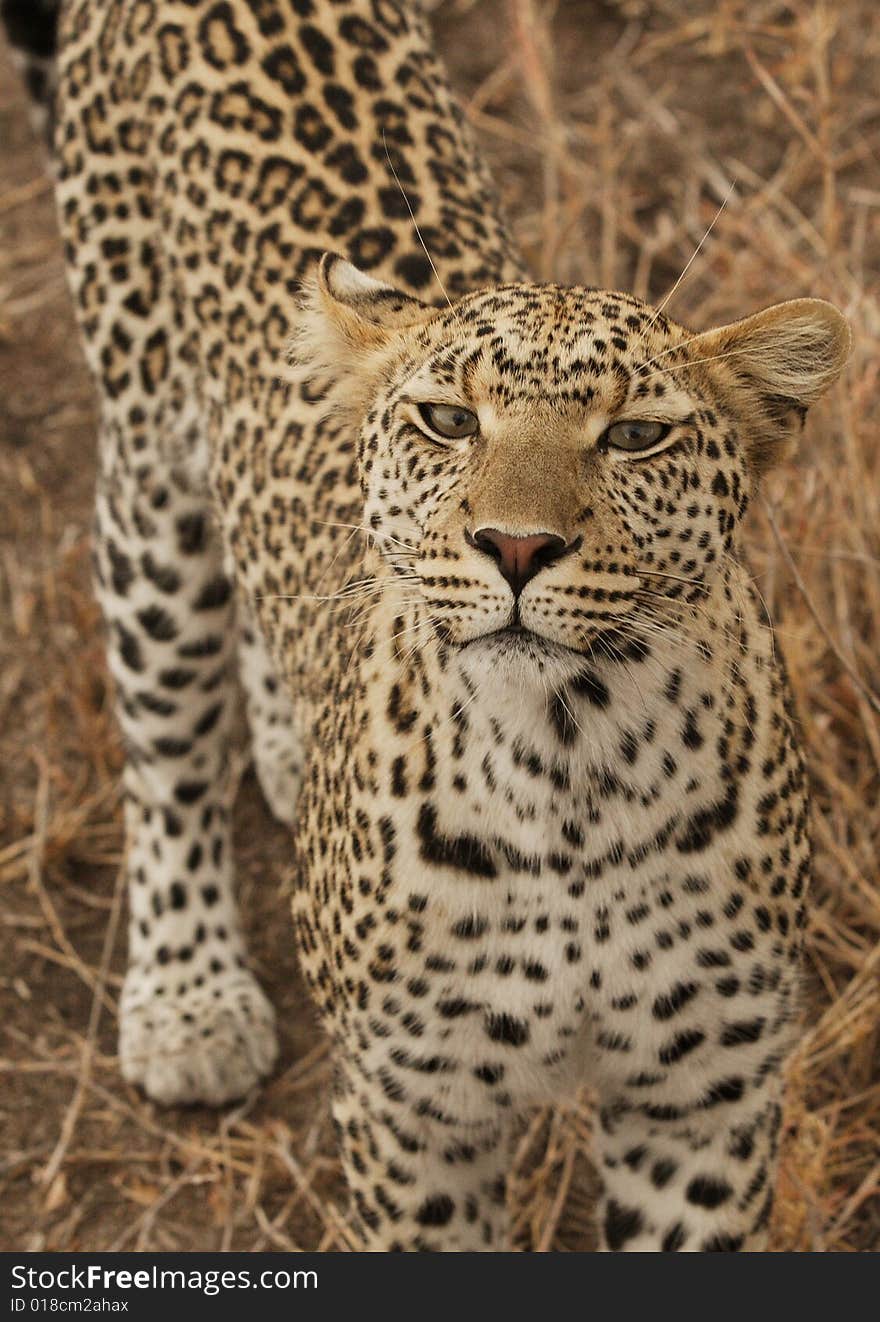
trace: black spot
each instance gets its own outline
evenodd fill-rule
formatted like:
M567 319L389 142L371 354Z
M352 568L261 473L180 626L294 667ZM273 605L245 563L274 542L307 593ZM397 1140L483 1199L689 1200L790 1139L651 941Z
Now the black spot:
M177 652L182 659L198 659L217 655L223 650L224 640L221 635L207 635L188 643L179 645Z
M423 859L431 863L458 868L473 875L489 878L497 876L497 868L491 854L482 842L469 835L445 836L437 833L437 810L431 803L424 803L419 815L417 829L421 844L420 852Z
M607 686L593 670L587 668L580 672L572 682L571 687L572 691L581 697L585 698L593 705L603 710L609 706L610 696Z
M138 611L137 618L149 637L156 641L170 641L177 637L178 629L171 615L156 604Z
M179 575L174 569L156 562L151 552L146 551L141 558L141 567L144 573L159 590L168 594L174 593L179 589L181 580Z
M119 549L114 541L110 539L107 544L107 551L111 564L111 579L113 588L120 596L125 596L134 576L133 570L130 559Z
M208 709L195 725L193 733L195 737L201 737L209 733L216 725L224 708L222 702L218 702Z
M523 1045L529 1040L530 1032L528 1023L505 1013L488 1015L486 1022L486 1032L491 1040L516 1047Z
M347 16L342 19L339 25L339 31L344 40L363 50L381 52L388 49L388 42L377 28L358 16Z
M433 279L433 273L430 263L424 254L414 252L401 255L395 262L394 267L396 275L411 288L422 289Z
M453 935L462 939L476 939L485 933L488 927L488 922L484 919L470 915L453 925L451 931Z
M678 1034L673 1040L662 1047L659 1052L659 1059L661 1064L668 1065L674 1064L700 1045L705 1039L705 1034L702 1030L694 1029L689 1029Z
M209 786L204 782L179 782L175 789L175 797L178 802L182 804L192 804L199 800L204 794Z
M664 692L665 696L670 703L676 703L680 693L682 680L682 672L678 669L674 669L670 674Z
M636 762L638 754L638 745L633 733L627 730L621 738L620 747L620 752L624 759L630 766Z
M358 56L353 65L353 72L357 83L366 89L372 91L381 91L383 84L376 63L371 56L365 54Z
M351 261L361 268L370 269L377 266L390 254L394 246L394 235L390 229L383 227L376 227L361 230L354 238L351 244Z
M182 835L183 831L183 824L180 818L174 811L166 807L163 811L163 818L165 830L168 836L173 837L178 837Z
M249 55L249 46L243 35L235 24L231 5L226 0L221 3L216 4L204 17L199 25L198 33L201 47L208 63L218 70L228 69L232 65L242 65ZM217 30L221 25L223 30L222 36Z
M181 740L168 737L161 737L153 740L153 748L159 757L176 758L186 756L191 750L192 746L190 740Z
M392 764L391 775L391 792L396 797L405 797L407 793L406 766L406 758L402 755L395 758Z
M218 575L203 586L196 600L193 604L193 609L199 611L216 609L224 605L229 601L232 590L230 582L224 575Z
M186 908L187 898L187 894L186 889L182 883L177 881L171 884L169 895L171 909L180 910Z
M718 832L728 829L736 819L738 812L738 791L736 785L730 785L723 799L699 810L691 816L685 825L684 831L677 841L677 847L680 853L693 853L705 850Z
M606 1209L604 1227L606 1240L610 1250L615 1251L620 1250L626 1242L639 1234L643 1227L642 1213L637 1209L627 1208L619 1204L613 1199L609 1199Z
M3 22L12 45L33 56L45 58L54 54L57 42L56 33L57 3L36 3L32 0L3 0Z
M457 1018L480 1009L478 1004L462 998L453 998L438 1002L436 1007L442 1017L447 1018Z
M663 1189L667 1185L677 1172L678 1168L676 1163L667 1159L662 1159L655 1162L651 1169L651 1182L656 1189Z
M662 994L655 999L652 1009L653 1017L662 1020L670 1019L680 1012L683 1007L696 996L699 991L699 985L693 982L683 983L679 982L667 993Z
M686 1233L681 1222L676 1222L666 1233L663 1238L661 1245L662 1251L667 1252L671 1252L680 1250L686 1242Z
M176 704L153 693L145 691L137 694L137 701L143 709L159 716L166 717L174 715L177 711Z
M764 1018L760 1017L750 1021L741 1021L725 1025L721 1037L721 1046L732 1047L758 1041L762 1034L766 1022Z
M745 1090L743 1078L734 1077L713 1083L703 1097L700 1104L703 1109L710 1109L717 1105L736 1102L742 1098Z
M733 1193L732 1187L727 1181L705 1176L697 1176L691 1180L686 1189L686 1198L692 1204L710 1209L716 1208L729 1200Z
M116 627L119 643L119 654L126 667L138 674L144 671L145 665L139 643L136 637L122 625L117 622Z
M686 713L684 725L682 731L682 742L689 749L696 752L705 742L697 724L695 711L691 709Z
M563 694L557 693L551 697L548 707L549 719L561 743L567 747L572 745L576 740L580 731Z
M413 707L404 707L403 695L400 685L395 683L390 689L387 711L388 716L397 732L403 734L408 732L413 726L417 718L417 713Z
M455 1206L452 1199L447 1195L441 1194L429 1197L421 1205L416 1214L416 1221L422 1226L444 1226L448 1224L454 1214Z
M279 83L289 96L295 96L303 90L306 80L295 53L289 45L281 45L272 50L262 62L262 68L271 79Z
M203 549L206 535L206 521L203 512L193 512L179 517L176 521L178 548L183 554L195 554Z

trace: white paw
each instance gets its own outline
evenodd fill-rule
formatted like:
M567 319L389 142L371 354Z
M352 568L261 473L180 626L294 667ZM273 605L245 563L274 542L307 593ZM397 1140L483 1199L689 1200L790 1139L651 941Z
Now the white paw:
M202 988L192 988L181 996L156 996L136 971L128 973L121 1000L119 1052L122 1075L127 1081L140 1085L147 1095L163 1105L202 1103L218 1106L242 1097L273 1068L278 1052L273 1009L251 975L239 970L230 981L211 980Z
M293 825L296 815L296 806L301 782L302 768L294 752L271 745L258 747L255 740L254 760L257 776L265 799L274 817L284 824Z

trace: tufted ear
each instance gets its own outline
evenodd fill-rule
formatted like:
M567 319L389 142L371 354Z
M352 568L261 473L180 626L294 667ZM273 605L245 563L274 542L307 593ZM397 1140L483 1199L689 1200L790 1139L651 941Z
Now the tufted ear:
M297 326L290 344L290 361L296 367L306 369L310 375L339 381L348 411L356 411L368 392L368 384L381 368L399 335L425 322L436 313L436 309L366 274L338 255L328 252L321 257L315 277L305 285L297 319Z
M338 255L326 252L319 262L317 282L325 313L345 333L368 334L406 328L423 322L435 313L436 309L366 274Z
M851 334L847 321L834 305L818 299L799 299L778 304L752 316L698 336L688 342L688 354L694 365L703 361L715 377L731 390L744 420L752 463L758 472L763 471L784 458L802 424L808 407L838 379L850 352Z

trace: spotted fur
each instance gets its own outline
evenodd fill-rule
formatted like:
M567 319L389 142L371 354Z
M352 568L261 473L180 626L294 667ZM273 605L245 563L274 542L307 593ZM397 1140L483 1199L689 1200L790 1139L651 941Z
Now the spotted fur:
M69 0L62 23L57 155L59 204L77 310L102 403L95 559L123 730L132 930L119 1045L123 1072L160 1100L222 1102L247 1090L275 1061L272 1012L248 969L232 895L227 762L237 633L261 779L275 812L292 823L296 865L295 923L302 966L338 1056L334 1108L356 1232L370 1249L484 1249L504 1246L508 1144L522 1111L589 1080L600 1094L601 1239L607 1249L730 1250L763 1245L773 1190L782 1064L790 1047L809 869L805 778L773 640L737 551L737 533L760 472L793 445L805 407L837 376L846 352L846 327L829 305L803 299L698 337L625 293L530 284L415 5L391 0ZM616 450L607 429L622 418L664 423L664 436L645 454ZM432 433L420 404L469 409L479 428L455 440Z

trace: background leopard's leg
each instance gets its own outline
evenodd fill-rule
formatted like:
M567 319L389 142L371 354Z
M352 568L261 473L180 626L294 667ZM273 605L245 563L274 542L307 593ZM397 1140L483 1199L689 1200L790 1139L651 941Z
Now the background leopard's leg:
M602 1109L597 1155L605 1186L599 1209L599 1227L604 1249L632 1251L759 1251L764 1250L775 1182L777 1146L781 1112L776 1081L754 1088L735 1100L736 1085L729 1079L706 1102L683 1115L664 1117L660 1107L648 1116L643 1102L631 1094L609 1101Z
M293 825L303 766L302 746L294 721L293 705L248 603L240 599L238 603L239 627L238 661L240 678L244 689L255 769L266 800L274 816L281 822Z
M232 700L233 603L218 544L211 529L208 499L181 472L170 469L140 414L136 434L114 423L104 428L96 514L96 568L98 591L108 628L108 651L127 754L124 782L130 905L129 965L120 1006L120 1057L124 1076L164 1103L203 1101L218 1104L243 1094L272 1066L276 1053L273 1012L248 969L233 893L233 867L230 849L227 758Z
M506 1118L493 1118L478 1125L457 1124L444 1110L440 1094L435 1103L415 1103L401 1096L391 1076L367 1079L355 1065L343 1064L338 1074L333 1110L351 1201L351 1214L357 1237L370 1251L495 1251L506 1248L508 1218L505 1201L505 1183L510 1151L510 1126Z

